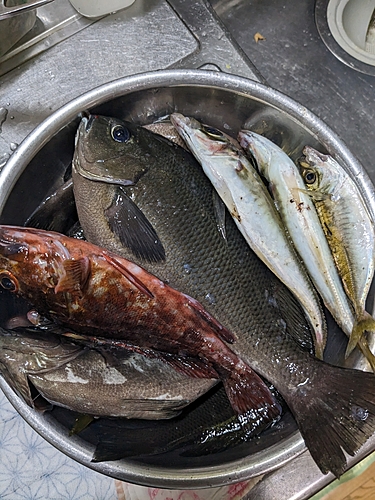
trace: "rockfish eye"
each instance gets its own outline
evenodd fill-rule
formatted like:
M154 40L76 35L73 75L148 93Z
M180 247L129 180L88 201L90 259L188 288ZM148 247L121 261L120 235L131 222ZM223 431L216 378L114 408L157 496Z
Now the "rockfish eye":
M112 138L116 141L122 143L124 143L128 141L130 137L130 133L128 129L121 125L117 125L112 128L111 133Z
M311 170L307 170L304 174L304 179L307 184L314 184L316 180L316 174L315 172Z
M216 139L222 139L224 138L224 134L222 132L215 128L206 126L203 126L203 131L209 136Z
M10 273L6 271L3 271L0 275L0 283L1 287L8 291L9 291L13 292L18 290L18 282L14 276Z

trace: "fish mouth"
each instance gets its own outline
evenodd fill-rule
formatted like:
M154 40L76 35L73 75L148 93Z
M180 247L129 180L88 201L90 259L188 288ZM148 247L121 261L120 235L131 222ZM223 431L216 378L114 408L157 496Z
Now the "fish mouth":
M88 120L86 117L86 123L85 128L87 134L90 130L96 117L94 116L96 115L89 115Z
M93 122L95 118L95 115L91 115L89 111L85 110L81 112L78 115L81 120L81 123L79 128L81 129L85 128L84 129L87 134L90 130L92 126Z
M189 133L192 130L198 130L202 127L201 126L200 122L195 119L191 117L187 117L179 113L172 113L170 116L170 120L175 127L175 128L179 130L183 130L185 133Z
M305 155L307 161L312 165L318 163L319 160L325 163L328 159L328 155L327 155L316 150L310 146L306 145L303 150L303 154Z
M95 118L95 115L91 115L88 111L84 111L79 114L79 116L81 119L75 137L75 148L77 148L79 143L79 140L84 137L87 133L88 134L92 126L93 122Z

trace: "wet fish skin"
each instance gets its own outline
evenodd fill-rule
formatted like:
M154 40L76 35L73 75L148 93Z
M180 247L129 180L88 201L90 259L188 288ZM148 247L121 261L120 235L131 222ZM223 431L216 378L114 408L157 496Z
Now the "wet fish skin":
M203 125L192 117L186 117L178 113L173 113L170 118L176 128L187 143L221 198L224 202L235 221L237 226L255 253L296 296L302 304L313 328L315 333L315 353L318 358L323 359L323 353L326 342L327 330L325 320L318 296L299 257L288 239L282 222L273 201L259 175L247 159L238 145L228 139L222 132Z
M297 167L291 159L277 146L266 138L250 131L244 130L239 132L239 139L241 146L255 158L259 171L267 179L270 184L276 205L281 215L282 219L298 253L303 260L311 278L323 301L339 326L349 338L355 328L360 327L360 319L355 316L352 306L345 292L327 241L322 228L312 199L306 192L306 187ZM368 347L365 340L359 345L374 370L375 368L375 358Z
M12 330L0 328L0 371L14 389L34 408L35 400L31 395L30 384L51 404L61 406L85 416L108 417L117 420L96 421L94 427L98 442L93 458L94 462L120 459L126 457L164 453L176 449L196 455L217 453L250 439L270 425L259 420L259 416L254 412L239 420L230 405L224 389L221 385L210 391L217 380L195 379L177 372L158 359L151 359L133 352L111 351L110 352L83 348L52 332L60 330L56 325L43 321L43 331L27 328ZM204 401L195 401L204 395Z
M351 178L333 157L321 153L310 146L306 146L303 151L305 159L300 165L302 177L316 207L321 224L329 244L346 292L354 308L357 317L361 319L361 326L366 325L366 331L375 331L375 321L365 310L366 299L374 276L375 252L375 237L374 224L358 188ZM363 332L362 327L353 332L348 343L347 356L351 353Z
M24 329L25 334L19 333L13 330L6 330L0 327L0 369L1 373L8 382L22 398L26 401L29 406L34 407L34 403L32 398L28 381L28 376L39 373L45 374L51 371L57 370L62 366L74 360L83 354L84 348L78 346L67 340L56 337L52 335L47 338L42 337L36 332L31 332Z
M155 359L149 359L142 355L130 352L117 352L109 358L108 353L102 353L98 350L87 349L49 331L25 329L7 330L0 328L0 371L9 383L25 400L29 406L34 407L29 384L30 382L49 403L67 408L75 412L103 417L139 418L144 419L162 419L174 417L185 407L212 387L218 381L206 379L195 379L172 370L162 361Z
M158 134L185 149L188 150L188 148L185 142L178 133L172 123L168 120L164 121L157 121L153 123L142 126L156 134Z
M165 249L165 260L155 261L137 258L129 247L122 245L122 250L177 288L193 296L202 302L210 313L234 332L237 338L231 347L279 390L297 420L303 437L315 460L323 472L332 471L337 477L345 470L346 461L342 448L352 455L375 430L375 414L374 374L333 367L312 357L296 343L295 339L306 326L303 312L291 294L255 255L244 240L231 217L225 217L225 240L218 228L212 200L213 186L196 163L182 157L178 148L170 148L166 141L160 141L151 134L131 129L135 140L130 145L128 153L133 159L138 147L142 147L148 171L132 186L124 187L124 191L136 205L132 210L133 215L137 214L136 208L140 209L155 229ZM86 147L98 141L106 151L110 150L122 165L125 179L132 178L133 165L127 175L127 156L118 151L118 144L101 131L113 123L109 118L92 121L89 131L83 129L81 140L86 141ZM94 198L86 195L87 220L81 220L82 225L90 225L89 208ZM84 187L90 193L90 185ZM361 420L360 408L364 409ZM96 159L101 160L100 152Z
M191 371L192 376L207 378L218 378L222 380L233 408L239 414L252 410L267 408L271 420L279 415L280 409L266 385L223 341L231 343L236 341L232 333L218 322L194 299L172 288L136 264L89 243L52 232L34 229L2 225L0 229L0 285L22 296L36 306L38 312L64 326L84 335L96 335L172 354L195 357L202 362L199 370L195 364Z
M128 170L129 178L124 177L121 163L117 158L126 155L128 150L127 143L116 141L112 138L112 131L122 127L128 134L128 129L121 126L121 121L113 119L105 119L103 130L103 137L98 137L88 145L85 140L87 135L93 136L93 123L95 132L97 123L104 120L100 117L83 118L79 126L76 138L76 146L72 166L72 176L74 196L77 208L79 220L82 226L87 240L122 256L127 257L124 247L130 246L137 257L147 260L159 261L164 259L165 255L164 249L157 234L141 212L137 213L137 230L130 233L126 231L126 227L134 222L132 211L132 200L125 195L123 187L134 183L147 172L146 162L148 158L143 156L141 162L137 156L132 156L128 162ZM116 143L116 152L102 146L105 142Z
M224 388L220 385L212 389L200 400L196 401L188 407L175 419L155 422L123 421L95 422L93 430L98 438L98 443L96 447L92 461L97 462L121 459L127 457L156 455L178 449L178 455L193 457L218 453L242 443L247 442L267 427L267 425L252 421L251 417L245 422L237 418L229 404Z

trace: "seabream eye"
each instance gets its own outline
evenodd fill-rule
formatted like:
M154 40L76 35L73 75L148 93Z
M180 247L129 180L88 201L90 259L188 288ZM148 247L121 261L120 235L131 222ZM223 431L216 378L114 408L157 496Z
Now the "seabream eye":
M118 142L124 143L128 141L130 137L130 133L128 129L126 127L119 125L117 125L112 128L111 134L113 139Z

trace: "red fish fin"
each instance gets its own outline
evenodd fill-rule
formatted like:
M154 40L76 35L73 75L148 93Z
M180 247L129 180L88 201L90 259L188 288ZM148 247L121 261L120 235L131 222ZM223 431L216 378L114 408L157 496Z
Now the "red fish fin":
M110 264L118 271L129 281L135 286L143 293L150 298L154 298L154 296L147 287L147 286L142 283L142 281L133 274L117 259L112 255L110 255L103 251L103 256L107 261Z
M199 359L186 356L181 356L169 354L168 353L158 352L157 354L157 358L167 363L172 367L178 372L186 375L191 378L218 379L219 375L215 369L207 363Z
M244 415L252 411L256 412L263 415L264 422L270 422L278 418L281 413L281 407L272 394L270 390L263 380L249 367L245 365L242 370L235 370L225 373L219 372L229 400L234 411L239 415Z
M338 478L344 473L347 464L344 451L353 457L365 441L375 432L375 393L374 389L375 377L373 373L334 366L315 360L320 365L314 370L315 378L308 384L300 384L292 394L291 398L285 397L286 402L294 415L307 447L323 474L331 472Z
M90 273L90 261L88 257L83 257L77 260L69 259L63 261L63 268L65 272L64 276L60 278L55 288L55 293L62 292L82 292L88 280Z
M209 323L211 327L219 337L222 340L228 343L233 344L236 339L233 333L225 327L219 322L209 313L208 313L200 303L191 297L187 296L188 297L189 305L194 312L199 316Z

